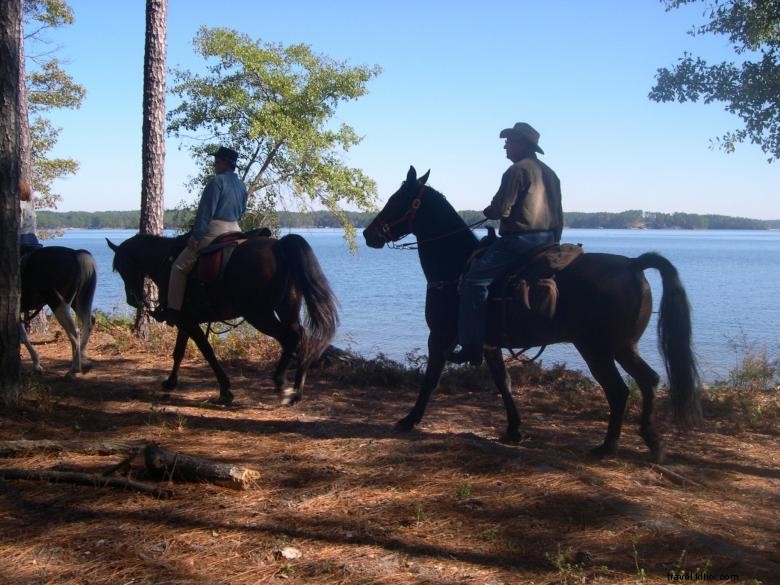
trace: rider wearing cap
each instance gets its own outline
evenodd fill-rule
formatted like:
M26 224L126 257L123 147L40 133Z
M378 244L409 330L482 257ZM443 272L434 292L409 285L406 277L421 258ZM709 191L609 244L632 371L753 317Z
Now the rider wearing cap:
M178 319L184 298L188 276L196 262L198 252L207 246L218 236L227 233L241 231L238 222L246 211L247 201L247 188L235 172L238 155L237 151L221 146L213 155L215 176L207 183L201 196L193 229L186 246L173 263L169 279L167 308L153 316L174 325L178 323Z
M505 138L506 155L513 163L502 177L500 188L490 204L483 212L488 219L500 220L500 237L477 259L462 279L460 295L458 337L461 348L448 356L449 361L459 364L468 363L479 365L483 358L483 345L486 327L486 306L489 285L517 262L518 258L539 246L560 241L563 223L560 182L554 171L538 159L536 153L545 154L538 144L540 134L528 124L520 122L500 132L500 138Z

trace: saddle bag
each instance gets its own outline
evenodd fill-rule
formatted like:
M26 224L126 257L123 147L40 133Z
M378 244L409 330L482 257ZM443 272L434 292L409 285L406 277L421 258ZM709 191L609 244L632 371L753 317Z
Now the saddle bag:
M581 245L565 244L555 244L546 247L541 250L528 261L514 270L502 279L497 300L504 302L520 302L524 308L533 314L550 321L555 316L559 294L555 276L580 256L583 252Z

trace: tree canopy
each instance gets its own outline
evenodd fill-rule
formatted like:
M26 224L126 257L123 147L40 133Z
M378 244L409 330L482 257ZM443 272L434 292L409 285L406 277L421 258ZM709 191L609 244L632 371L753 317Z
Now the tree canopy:
M247 186L250 198L245 225L276 225L276 205L290 195L303 205L320 204L340 218L351 241L354 231L343 210L345 204L371 210L376 196L375 183L359 169L350 167L343 162L343 154L362 140L351 126L333 124L333 118L339 104L357 99L366 94L368 82L381 72L378 66L353 66L316 53L306 44L288 45L265 43L231 29L202 27L194 39L195 49L208 63L206 75L175 69L173 92L182 102L168 114L169 132L187 142L188 147L201 164L201 174L192 181L191 188L199 190L211 172L211 158L207 155L219 145L229 146L240 153L237 171Z
M73 11L64 0L24 0L24 37L26 57L29 64L27 75L27 94L30 119L30 145L32 164L32 186L39 196L36 200L37 207L55 207L60 198L52 189L54 179L77 172L78 162L71 158L56 158L49 155L56 144L60 131L44 114L50 110L60 108L79 108L85 96L85 89L74 81L72 77L62 69L59 59L52 54L56 51L44 34L47 30L74 23Z
M732 152L738 143L749 142L759 145L771 163L780 157L780 3L776 0L663 0L668 11L689 4L704 2L707 22L691 29L689 33L694 36L707 34L722 35L727 37L737 57L735 61L710 64L704 59L685 53L674 67L659 69L656 76L656 85L650 90L649 99L659 102L685 101L724 102L726 110L738 116L745 126L726 133L715 140L726 152Z

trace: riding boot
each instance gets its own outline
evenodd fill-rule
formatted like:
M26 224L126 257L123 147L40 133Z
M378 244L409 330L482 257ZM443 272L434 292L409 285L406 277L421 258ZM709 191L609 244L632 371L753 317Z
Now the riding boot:
M473 366L481 366L483 359L483 348L481 344L466 344L461 346L460 350L451 351L446 360L455 364L463 364L468 363Z

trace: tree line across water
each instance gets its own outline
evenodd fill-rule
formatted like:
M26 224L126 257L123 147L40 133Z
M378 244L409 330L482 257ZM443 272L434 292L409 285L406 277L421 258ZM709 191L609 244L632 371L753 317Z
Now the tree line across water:
M744 229L755 230L780 229L780 220L763 220L708 214L645 212L640 210L630 210L617 213L603 212L564 212L564 220L567 228L656 229ZM110 211L88 212L83 211L63 212L40 210L37 216L39 229L50 230L73 228L86 229L138 229L140 211ZM278 215L278 226L285 228L342 228L338 218L329 211L316 211L302 212L280 211ZM175 209L164 211L164 224L167 229L187 229L194 217L194 209ZM349 221L357 230L366 227L375 216L375 212L346 212ZM475 210L459 211L462 218L470 225L484 218L482 212ZM490 226L498 222L489 222Z

